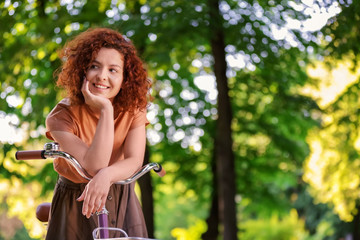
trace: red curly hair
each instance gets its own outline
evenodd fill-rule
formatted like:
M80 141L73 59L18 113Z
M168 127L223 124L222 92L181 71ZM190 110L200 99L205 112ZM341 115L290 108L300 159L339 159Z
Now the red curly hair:
M94 28L81 33L73 39L65 44L64 48L60 51L60 57L63 61L62 66L58 69L57 78L57 86L64 88L72 104L84 104L84 99L81 88L85 74L101 48L109 48L117 50L123 57L124 61L123 80L121 90L115 98L113 103L115 111L127 111L132 112L138 109L146 108L148 100L148 91L151 84L148 78L147 72L143 65L143 63L137 55L135 47L129 40L124 38L120 33L114 30L106 28Z

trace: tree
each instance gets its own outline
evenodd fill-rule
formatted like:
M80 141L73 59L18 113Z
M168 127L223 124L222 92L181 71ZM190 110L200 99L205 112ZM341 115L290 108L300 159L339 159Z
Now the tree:
M238 52L238 56L245 59L242 69L231 67L227 68L227 75L233 75L228 82L230 91L229 95L233 98L232 108L236 109L237 116L232 118L233 124L232 130L243 131L240 135L236 131L231 133L238 136L234 146L243 148L246 155L240 154L240 166L253 165L250 157L255 157L257 165L252 168L258 173L262 168L267 170L264 176L267 182L274 173L288 180L284 186L280 181L265 187L249 187L248 183L254 181L259 186L265 179L260 179L255 175L243 173L238 169L241 174L237 181L239 186L245 186L249 188L238 187L237 193L256 200L265 199L258 204L271 200L272 205L264 212L269 212L274 209L274 204L279 210L285 201L290 207L289 196L292 192L281 195L281 202L277 193L293 188L299 178L298 170L308 151L305 141L307 130L316 124L308 112L317 107L311 99L300 96L294 89L307 81L305 70L307 55L303 50L318 44L312 40L312 34L302 36L300 31L281 28L291 16L302 20L306 18L301 12L296 12L291 5L278 5L274 3L260 2L262 4L242 2L240 7L236 3L223 1L219 5L215 4L212 9L220 9L222 17L227 20L222 22L208 14L210 5L205 2L198 1L194 4L183 5L179 2L169 3L165 1L160 4L149 4L149 9L160 9L161 5L164 12L146 14L150 23L160 29L152 29L156 40L148 47L150 57L159 56L159 61L167 61L170 66L180 66L175 77L161 70L162 75L155 77L159 86L159 92L171 86L171 91L161 97L165 102L177 99L173 103L159 109L170 108L175 110L187 104L185 99L178 98L178 87L190 86L191 82L183 80L184 70L191 69L191 61L200 60L206 64L207 59L212 59L216 55L211 53L211 33L214 25L208 23L215 23L215 27L224 28L224 44L213 44L214 48L227 50L220 60L223 64L225 56L233 56ZM246 143L246 136L250 137L259 131L258 137L266 140L265 147L259 146L252 146ZM271 23L276 23L275 27L289 32L290 38L274 36ZM171 136L172 126L166 128L166 118L158 120L162 127L163 136ZM215 118L219 122L220 112L225 109L219 106L219 102L211 103L218 107ZM198 51L199 57L194 56L192 49L197 48L204 51ZM211 69L205 67L198 70L213 74ZM211 128L210 136L215 137L215 129ZM217 198L212 205L215 210L218 203ZM214 215L213 219L217 220L217 211L211 211ZM274 160L271 164L265 163L267 158ZM244 120L244 115L257 116ZM170 25L181 21L186 25ZM238 12L241 19L233 18ZM168 42L169 37L177 41ZM251 12L259 12L255 17ZM166 57L166 52L170 52L169 58ZM282 11L281 15L272 13ZM217 142L213 140L215 144L212 148L216 148ZM188 83L179 85L179 81ZM218 169L216 164L212 169ZM271 107L265 109L266 104ZM216 192L212 196L219 196ZM188 161L189 166L194 164ZM212 191L217 191L215 186ZM161 63L159 69L163 69ZM198 95L194 94L196 100ZM208 129L206 125L202 128ZM232 34L236 32L241 34Z
M218 0L208 0L209 10L209 18L210 42L212 53L214 60L214 73L216 80L218 92L218 103L217 101L218 115L215 138L214 153L216 168L217 189L219 218L220 227L223 228L223 239L237 239L237 225L236 212L235 195L236 191L235 182L235 168L233 148L232 133L231 124L233 116L229 94L228 80L226 74L227 66L225 48L225 39L221 14L220 13Z
M313 130L309 137L309 141L311 148L311 153L306 163L305 168L304 180L308 182L311 187L310 192L318 202L328 204L332 206L341 219L347 222L353 222L354 227L353 234L355 239L359 236L358 227L359 223L358 206L359 199L358 194L359 179L357 173L359 169L358 162L359 155L358 144L358 104L359 76L357 73L357 80L345 87L344 92L330 105L328 105L323 109L322 124L319 128Z
M338 95L333 98L331 102L322 105L322 109L323 113L321 126L310 134L309 141L311 148L311 153L306 162L304 178L310 185L310 192L314 197L317 202L328 204L339 216L343 221L352 222L352 234L354 239L358 239L360 235L358 228L359 224L359 199L357 191L359 185L358 180L358 160L359 156L358 143L358 107L359 73L358 58L359 46L357 32L359 32L359 15L358 10L360 6L358 3L347 1L338 3L341 8L341 13L329 20L328 24L323 28L320 34L323 40L324 47L319 49L318 53L325 57L320 59L327 64L322 68L329 72L326 76L321 76L324 80L318 80L317 88L321 88L321 83L325 81L340 81L331 77L337 71L342 71L342 79L339 80L346 83L341 86Z
M7 12L1 16L1 20L10 24L0 25L0 31L5 40L0 43L1 53L0 57L1 97L7 100L0 102L4 114L19 119L13 122L17 128L28 123L30 132L41 135L44 118L61 95L56 93L51 78L52 72L61 64L55 52L66 40L78 32L97 25L115 27L133 41L147 64L153 83L152 93L155 99L149 110L148 146L149 160L163 163L169 174L163 179L152 179L154 184L155 226L161 225L163 232L155 231L157 237L167 239L172 228L189 224L187 214L202 219L207 218L208 232L203 235L216 238L219 233L226 239L236 239L238 223L254 218L272 216L273 212L287 215L295 200L306 190L301 180L302 164L309 151L305 141L308 131L318 123L313 111L319 111L317 105L309 98L302 96L298 89L309 81L306 71L307 61L319 44L315 34L289 27L288 22L304 21L311 7L296 1L217 1L213 0L181 1L104 1L93 3L77 1L71 3L38 0L35 4L19 1L15 3L7 1L0 6ZM14 162L10 155L18 148L28 147L30 143L2 143L5 160ZM4 170L0 173L4 179L15 175L22 180L29 179L28 173L25 177L17 170L10 169L8 164L3 164ZM202 81L208 84L217 82L213 89L201 85ZM53 168L48 163L41 173L46 174ZM54 177L46 179L44 187L54 183ZM183 209L177 210L174 204L179 204ZM176 220L171 219L170 213L177 216ZM41 138L33 141L45 141ZM159 207L160 201L165 206Z

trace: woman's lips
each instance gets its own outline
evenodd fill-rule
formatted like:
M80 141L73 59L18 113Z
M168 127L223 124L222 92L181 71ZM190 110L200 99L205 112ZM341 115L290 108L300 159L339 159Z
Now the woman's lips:
M110 87L104 86L106 85L96 84L94 82L93 86L96 88L101 89L107 89Z

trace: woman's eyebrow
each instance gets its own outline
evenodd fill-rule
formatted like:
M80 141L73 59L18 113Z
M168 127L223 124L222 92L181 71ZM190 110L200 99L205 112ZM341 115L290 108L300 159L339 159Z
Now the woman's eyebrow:
M121 68L121 66L117 64L110 64L111 67L116 67Z
M110 64L111 67L116 67L120 68L122 67L118 64ZM102 65L102 63L96 60L95 60L92 62L97 64Z

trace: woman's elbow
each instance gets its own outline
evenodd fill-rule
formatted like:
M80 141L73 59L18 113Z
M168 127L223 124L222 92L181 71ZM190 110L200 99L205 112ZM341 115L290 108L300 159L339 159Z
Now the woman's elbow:
M87 166L85 167L85 171L92 177L93 177L102 169L108 167L104 165L95 165L97 166L91 165L93 166Z
M135 173L137 171L143 166L144 162L144 158L136 158L134 162L135 162L133 166L133 173Z

